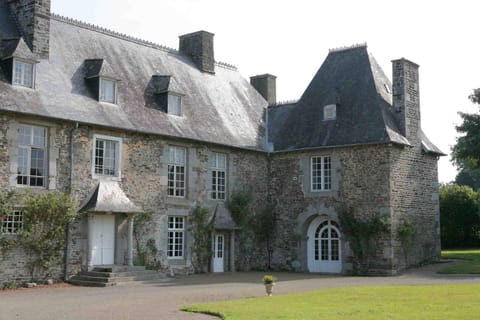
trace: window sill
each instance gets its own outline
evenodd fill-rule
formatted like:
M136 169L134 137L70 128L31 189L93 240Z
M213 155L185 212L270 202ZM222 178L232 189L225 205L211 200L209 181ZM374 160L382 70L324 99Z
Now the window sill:
M92 177L92 179L96 180L111 181L116 181L120 182L121 180L121 176L111 176L103 175L93 174Z

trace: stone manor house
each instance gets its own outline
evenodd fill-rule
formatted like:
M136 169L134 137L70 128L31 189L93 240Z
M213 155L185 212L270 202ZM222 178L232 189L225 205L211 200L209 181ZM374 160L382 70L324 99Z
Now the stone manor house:
M390 230L382 238L371 273L395 274L411 265L440 257L437 161L442 152L421 132L418 65L403 58L393 61L392 83L364 45L331 50L298 102L276 103L275 75L266 74L244 79L234 66L214 61L214 34L201 31L180 36L178 51L50 13L50 0L0 0L0 188L20 194L26 190L35 193L58 191L70 193L79 201L82 214L69 235L65 270L68 276L103 265L132 265L136 254L132 238L134 218L151 211L153 219L145 239L155 239L158 261L174 272L192 272L192 240L189 217L196 206L209 208L214 231L211 236L213 254L209 268L211 273L264 268L265 254L262 250L243 251L238 229L225 204L233 192L250 189L254 211L273 206L276 216L271 264L275 270L348 274L352 269L352 248L339 222L338 211L341 206L351 208L359 215L379 214L389 220ZM0 280L27 277L24 254L18 249L3 255L0 264ZM22 227L22 211L19 207L0 220L0 237L13 237ZM406 221L413 224L417 231L412 247L407 253L397 235L398 226ZM58 266L60 278L65 266Z

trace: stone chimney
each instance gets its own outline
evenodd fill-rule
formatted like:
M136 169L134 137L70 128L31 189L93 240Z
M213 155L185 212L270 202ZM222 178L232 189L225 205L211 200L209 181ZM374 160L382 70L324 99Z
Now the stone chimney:
M393 105L400 131L411 143L416 145L420 141L419 132L421 128L420 106L418 65L403 58L392 61L392 67Z
M276 76L268 74L259 75L250 77L250 84L262 95L269 105L272 105L276 103Z
M213 40L214 34L204 31L196 32L180 36L179 39L179 49L180 53L184 54L191 57L193 61L201 71L214 74L215 72L214 45Z
M50 13L50 0L7 0L10 10L25 41L32 51L32 52L37 54L41 58L48 58L49 54Z

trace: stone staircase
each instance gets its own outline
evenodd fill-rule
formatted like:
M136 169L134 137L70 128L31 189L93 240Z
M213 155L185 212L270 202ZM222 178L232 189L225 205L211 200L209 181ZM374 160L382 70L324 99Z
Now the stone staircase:
M69 282L74 285L84 286L101 287L124 285L139 283L147 283L166 282L170 280L164 273L153 270L147 270L142 266L106 266L96 267L90 271L83 271L70 278Z

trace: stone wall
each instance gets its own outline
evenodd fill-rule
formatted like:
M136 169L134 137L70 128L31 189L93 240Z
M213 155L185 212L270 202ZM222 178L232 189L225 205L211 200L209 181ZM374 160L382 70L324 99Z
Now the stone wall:
M276 268L290 270L307 271L307 230L310 223L317 216L324 215L333 220L338 222L338 211L342 208L352 208L358 216L376 214L388 217L390 213L389 192L389 165L388 161L389 147L385 145L377 146L364 146L313 151L275 154L272 158L271 181L271 198L275 204L278 220L274 257ZM310 160L311 156L330 156L332 161L332 189L328 191L312 192L310 184ZM382 244L376 255L377 268L386 270L379 273L390 273L391 260L388 242L388 238L383 240ZM343 273L351 272L352 253L347 242L343 241Z
M49 168L50 182L47 189L34 189L42 191L57 190L65 193L71 190L74 198L80 203L85 200L99 181L92 173L93 137L96 134L122 138L122 172L119 184L129 199L145 210L152 213L153 221L141 239L142 245L149 239L154 239L159 252L157 259L165 267L180 272L191 269L191 250L192 240L189 233L188 218L193 208L200 206L208 208L212 213L218 201L210 199L210 182L208 158L210 151L226 153L228 159L227 176L227 196L237 190L252 190L254 208L263 208L267 200L267 156L262 153L164 138L157 136L123 132L67 123L59 123L33 118L3 115L1 119L3 125L0 134L0 143L4 144L0 151L0 156L7 157L9 161L3 161L0 166L1 184L14 190L29 190L33 188L18 188L14 179L16 168L16 124L25 123L49 127ZM185 198L172 198L167 196L167 149L169 145L181 146L187 149L186 194ZM88 217L84 215L73 224L70 233L70 248L68 272L73 274L86 267L88 252ZM166 254L167 230L167 219L169 215L186 216L185 255L184 259L167 259ZM118 232L116 260L122 262L122 252L126 250L127 237L124 216L118 215L116 220ZM70 181L71 158L70 153L70 138L73 134L73 181ZM0 264L5 270L19 270L12 267L9 261L3 260ZM246 260L238 257L239 261ZM3 274L7 278L11 275Z
M390 187L391 191L392 219L392 242L394 262L394 268L399 271L404 268L440 258L440 233L438 183L437 162L437 157L423 153L420 147L407 147L405 148L392 148L390 161L392 166ZM398 227L406 222L413 225L415 233L410 244L401 243L398 234Z

